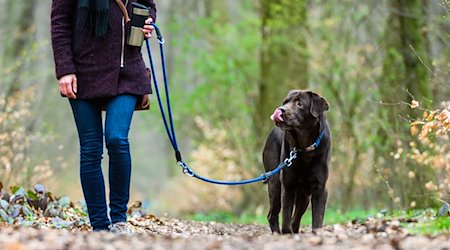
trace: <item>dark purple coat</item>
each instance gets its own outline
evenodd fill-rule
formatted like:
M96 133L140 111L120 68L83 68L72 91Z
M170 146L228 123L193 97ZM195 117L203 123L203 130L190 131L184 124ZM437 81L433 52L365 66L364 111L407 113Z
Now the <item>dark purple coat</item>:
M129 32L129 24L123 26L123 16L115 0L110 0L109 19L109 30L105 37L98 38L85 31L79 31L75 30L77 6L77 0L53 0L51 15L51 36L54 55L56 76L58 79L67 74L76 74L78 82L77 98L85 99L109 97L124 94L144 95L151 92L150 78L143 60L140 47L129 46L126 42ZM150 7L150 15L155 21L156 11L154 0L139 0L138 2ZM131 13L131 0L123 0L127 7L128 13Z

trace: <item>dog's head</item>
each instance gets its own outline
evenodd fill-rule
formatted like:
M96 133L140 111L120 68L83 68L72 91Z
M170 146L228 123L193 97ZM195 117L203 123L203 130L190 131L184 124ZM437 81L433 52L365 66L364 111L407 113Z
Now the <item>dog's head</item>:
M311 91L290 90L282 105L276 109L270 118L273 120L278 127L284 130L305 129L309 128L315 125L319 119L320 114L329 109L329 104L325 99L316 93Z

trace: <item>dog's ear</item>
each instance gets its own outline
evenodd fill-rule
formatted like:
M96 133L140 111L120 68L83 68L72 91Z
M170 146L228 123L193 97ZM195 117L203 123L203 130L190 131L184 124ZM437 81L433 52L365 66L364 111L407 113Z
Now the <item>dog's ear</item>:
M314 117L317 117L322 113L328 110L329 109L329 105L327 101L322 97L316 93L312 92L307 92L309 93L311 97L310 112Z
M294 94L297 94L302 91L297 89L293 89L289 91L286 97L289 97Z

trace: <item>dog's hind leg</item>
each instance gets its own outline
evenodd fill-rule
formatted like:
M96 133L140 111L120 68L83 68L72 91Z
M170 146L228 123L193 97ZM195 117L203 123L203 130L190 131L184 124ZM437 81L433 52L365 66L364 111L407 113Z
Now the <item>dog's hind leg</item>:
M281 184L278 178L279 178L278 175L272 177L269 181L268 185L269 193L270 209L268 214L267 217L272 233L280 233L279 221L278 217L281 209Z
M299 190L297 190L295 204L295 208L293 217L291 222L293 233L298 233L299 231L301 219L306 210L307 209L310 202L310 197Z

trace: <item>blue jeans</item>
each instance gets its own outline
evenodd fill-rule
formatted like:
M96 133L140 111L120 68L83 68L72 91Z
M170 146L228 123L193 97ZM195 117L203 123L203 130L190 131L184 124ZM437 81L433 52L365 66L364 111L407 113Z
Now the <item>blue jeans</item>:
M94 230L98 230L107 229L111 223L122 222L126 221L127 204L129 200L129 195L131 171L131 159L128 139L128 135L135 105L136 105L137 97L133 95L121 95L105 100L106 106L105 130L104 135L109 158L110 215L111 220L108 218L104 180L101 165L103 150L102 108L99 100L91 100L69 99L78 132L80 145L80 175L83 192L86 201L90 222Z

